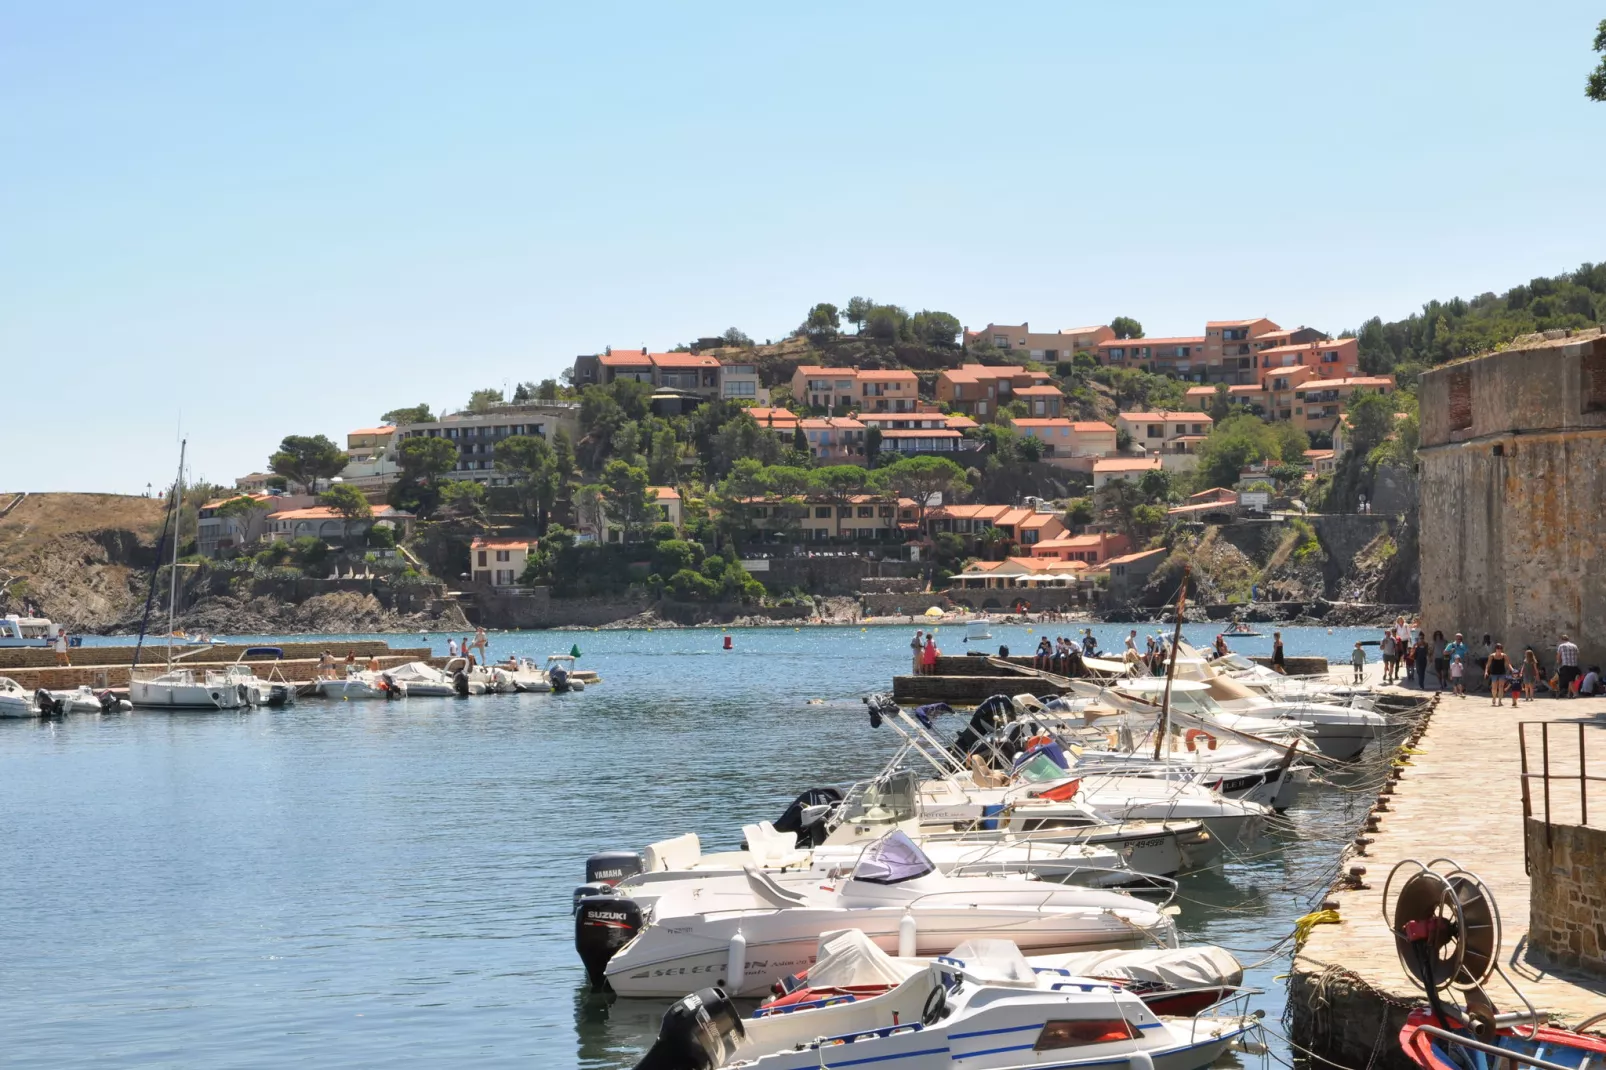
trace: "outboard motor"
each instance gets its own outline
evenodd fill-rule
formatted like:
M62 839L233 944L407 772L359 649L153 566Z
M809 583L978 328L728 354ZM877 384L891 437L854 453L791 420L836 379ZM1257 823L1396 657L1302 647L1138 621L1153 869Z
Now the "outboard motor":
M381 674L380 681L385 693L385 697L386 701L394 701L398 696L399 689L394 679L389 673Z
M645 861L640 853L631 851L609 851L592 855L585 861L585 878L588 883L602 883L611 886L644 871Z
M457 670L454 675L452 682L454 690L459 697L468 697L470 693L468 674L463 670Z
M564 693L570 691L569 672L560 666L553 666L548 675L552 693Z
M665 1013L657 1040L637 1064L635 1070L712 1070L723 1065L734 1053L738 1042L745 1037L745 1029L740 1015L725 992L719 988L704 988L679 1000Z
M975 711L968 727L960 732L954 744L960 754L967 755L973 751L977 744L1013 713L1013 702L1008 696L994 695L985 700Z
M65 701L52 696L48 690L41 688L35 691L35 700L38 708L44 716L51 717L63 715L65 708Z
M108 688L99 693L97 699L103 713L109 713L120 712L121 708L120 699Z
M601 990L605 983L605 969L611 958L631 940L645 925L643 912L639 904L629 899L610 895L581 899L575 913L575 944L593 989Z
M604 882L594 882L578 886L572 894L572 902L571 913L577 912L582 901L588 898L613 896L617 893L612 885Z
M809 789L798 796L774 824L777 832L792 832L796 834L796 845L800 848L808 848L820 845L829 833L826 820L832 808L843 799L842 793L833 787L818 787Z
M293 701L295 695L289 686L281 684L275 684L270 686L267 704L270 707L276 708L290 705Z

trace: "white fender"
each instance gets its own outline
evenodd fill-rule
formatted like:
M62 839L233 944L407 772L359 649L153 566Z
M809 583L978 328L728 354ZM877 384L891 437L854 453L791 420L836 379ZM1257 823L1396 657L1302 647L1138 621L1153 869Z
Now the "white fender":
M739 929L729 942L724 987L729 994L736 995L742 987L745 973L745 959L747 940Z
M1129 1057L1129 1070L1154 1070L1154 1062L1150 1054L1146 1051L1139 1050L1132 1053Z
M916 956L917 936L917 921L907 910L900 920L898 928L898 956L904 958L911 958Z

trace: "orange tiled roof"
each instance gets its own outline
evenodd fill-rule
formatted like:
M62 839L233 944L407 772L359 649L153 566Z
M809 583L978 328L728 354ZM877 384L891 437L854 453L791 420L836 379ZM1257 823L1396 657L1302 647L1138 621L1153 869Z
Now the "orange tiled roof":
M1213 418L1204 413L1187 411L1165 413L1159 412L1130 412L1118 413L1119 417L1130 421L1153 422L1174 422L1191 423L1196 422L1213 423Z
M649 492L653 493L653 500L663 501L680 500L681 496L677 489L673 487L662 486L648 487Z
M1104 563L1105 567L1118 564L1128 564L1151 558L1157 555L1163 555L1170 552L1163 548L1158 548L1150 550L1137 552L1108 560Z
M1157 457L1150 458L1101 458L1094 461L1094 472L1144 471L1161 468L1163 462Z
M1331 389L1347 387L1380 387L1384 386L1393 387L1395 383L1392 376L1361 376L1345 378L1308 381L1300 385L1300 389L1307 391L1321 389Z
M397 428L393 425L384 425L379 427L359 429L348 432L349 436L366 435L384 435L394 433Z
M532 540L528 538L498 537L490 537L478 536L471 542L471 549L520 549L527 550Z
M1325 341L1311 342L1269 347L1259 350L1257 355L1268 356L1287 354L1316 352L1322 350L1332 350L1356 345L1356 339L1349 338Z
M900 381L917 381L917 376L913 371L903 370L862 370L855 373L859 381L879 381L883 382Z
M636 366L652 366L651 355L637 350L629 351L616 351L599 355L598 359L600 364L607 367Z
M1261 316L1248 319L1243 319L1227 321L1207 321L1206 328L1217 327L1222 327L1227 328L1241 326L1247 326L1264 321L1270 322L1268 317ZM1274 329L1277 326L1273 324Z
M1056 387L1045 384L1034 384L1029 386L1013 388L1012 393L1017 396L1061 396L1061 391Z
M1205 341L1204 336L1190 337L1176 337L1121 339L1100 343L1099 348L1116 347L1180 345L1203 345Z
M653 366L663 368L716 368L721 366L719 360L711 355L688 353L672 353L649 353L649 358Z

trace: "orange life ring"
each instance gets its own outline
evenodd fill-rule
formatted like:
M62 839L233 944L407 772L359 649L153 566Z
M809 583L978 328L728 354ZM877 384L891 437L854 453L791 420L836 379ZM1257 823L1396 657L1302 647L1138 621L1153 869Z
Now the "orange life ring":
M1187 750L1191 752L1197 752L1196 740L1202 735L1207 741L1208 750L1214 751L1217 747L1218 742L1216 737L1207 731L1200 729L1189 729L1185 734L1185 742Z

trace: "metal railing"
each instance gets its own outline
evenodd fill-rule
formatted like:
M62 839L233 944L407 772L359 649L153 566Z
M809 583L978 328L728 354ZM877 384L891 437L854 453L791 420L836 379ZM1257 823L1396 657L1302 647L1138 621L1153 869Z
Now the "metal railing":
M1524 721L1518 723L1521 766L1521 784L1524 819L1535 817L1535 794L1532 781L1540 782L1547 848L1552 844L1552 825L1557 821L1552 789L1554 783L1577 783L1578 823L1585 826L1590 825L1588 786L1591 782L1606 783L1606 776L1589 772L1588 739L1595 733L1598 755L1606 754L1606 735L1600 735L1606 725L1581 722L1550 722ZM1539 735L1539 758L1536 766L1530 765L1529 732L1536 727ZM1570 737L1576 738L1576 755L1564 753L1572 749L1563 742Z

